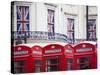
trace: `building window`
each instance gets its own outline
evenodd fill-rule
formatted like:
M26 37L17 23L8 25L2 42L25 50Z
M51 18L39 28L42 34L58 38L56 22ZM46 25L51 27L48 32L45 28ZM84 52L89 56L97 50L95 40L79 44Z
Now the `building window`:
M48 25L48 39L51 39L55 37L53 37L54 35L54 15L55 11L50 9L48 9L47 21Z
M24 73L24 67L25 61L15 61L14 64L14 73Z
M46 62L46 72L53 71L58 71L59 69L59 59L57 58L53 59L47 59Z
M88 20L87 33L87 40L92 41L96 41L96 20L95 19L92 19Z
M67 19L68 22L67 27L67 31L68 43L73 44L74 42L74 19L70 18Z
M90 62L90 57L81 57L83 58L79 58L77 62L78 62L79 66L79 69L90 69L90 64L91 60Z
M17 17L17 31L21 32L28 31L29 31L29 6L17 6L16 9L17 15L16 13Z
M72 66L73 60L71 58L67 58L67 70L72 70Z

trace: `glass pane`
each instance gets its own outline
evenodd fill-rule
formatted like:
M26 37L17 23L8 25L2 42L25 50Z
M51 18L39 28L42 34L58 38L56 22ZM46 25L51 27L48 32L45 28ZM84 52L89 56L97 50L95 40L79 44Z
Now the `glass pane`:
M41 64L41 60L35 60L35 72L40 72L41 70L40 71Z
M78 63L82 63L89 62L90 58L88 57L83 57L79 59L78 62Z
M35 66L35 72L40 72L40 66Z
M67 63L72 63L72 59L70 58L68 58L67 61Z
M47 71L58 71L58 66L56 65L52 65L54 66L49 66L47 67Z
M67 70L72 70L72 64L73 60L70 58L68 58L67 61Z
M46 63L47 65L58 64L59 60L58 62L58 59L47 59Z
M54 13L55 11L51 9L48 9L47 19L48 25L48 39L53 39L54 37L53 38L54 34Z
M72 64L67 64L67 70L72 70Z
M57 58L55 59L47 59L46 62L46 71L58 71L59 69L59 59Z
M41 62L40 60L35 60L35 66L40 66Z
M17 61L15 62L14 63L14 73L23 73L24 71L24 67L25 61Z
M80 69L90 69L90 65L88 64L80 64Z
M25 62L23 61L18 61L14 62L14 67L23 67Z
M15 68L14 71L14 73L24 73L24 70L21 68Z
M70 44L74 43L74 19L70 18L68 18L67 21L68 22L67 25L67 31L68 43L72 43Z

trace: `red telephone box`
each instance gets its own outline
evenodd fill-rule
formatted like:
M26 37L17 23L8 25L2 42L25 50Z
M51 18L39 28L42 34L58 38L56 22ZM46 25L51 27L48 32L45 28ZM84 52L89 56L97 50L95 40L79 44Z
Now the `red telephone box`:
M42 55L43 57L42 52L43 48L37 45L36 45L31 48L32 52L31 51L32 55L32 66L33 72L36 72L34 73L39 72L43 72L42 69Z
M66 65L66 70L75 70L74 66L75 68L75 64L74 51L74 47L73 49L72 45L68 44L64 46L65 52L64 50L65 56L66 63L65 61Z
M43 64L44 62L43 66L44 64L43 68L44 72L57 71L64 71L65 69L65 63L64 54L64 50L63 46L56 44L52 44L45 46L43 49Z
M75 52L74 54L75 56L74 55L75 59L76 69L93 69L97 67L97 60L96 59L97 57L95 51L96 53L96 49L94 45L89 43L79 43L81 44L76 44L78 45L74 46Z
M21 45L19 45L12 48L13 49L12 52L12 57L13 67L14 73L27 73L31 72L31 68L30 61L31 57L30 59L31 55L30 57L31 49L31 48L27 46Z

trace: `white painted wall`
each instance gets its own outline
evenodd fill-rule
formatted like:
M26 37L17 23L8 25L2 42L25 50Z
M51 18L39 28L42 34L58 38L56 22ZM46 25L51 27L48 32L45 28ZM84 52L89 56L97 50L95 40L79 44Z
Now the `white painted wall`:
M37 23L36 27L36 31L47 31L47 11L45 6L44 3L37 3L36 6L36 17L37 15L36 19L37 20L36 23L37 21L36 25Z
M55 10L55 33L67 34L67 18L71 18L75 19L75 39L86 39L86 7L84 6L75 5L57 4L53 4L57 7L50 6L43 3L30 3L32 4L28 3L29 4L23 3L23 5L28 5L30 6L30 31L43 31L47 32L48 31L47 26L47 9L50 8ZM89 8L89 16L90 14L89 18L94 19L96 19L96 23L98 21L97 18L97 8L94 6L90 7ZM15 13L14 18L14 31L16 31L16 10L15 10L14 11L14 15ZM15 3L17 4L14 6L14 10L15 9L16 7L16 5L22 5L21 3Z
M85 22L86 18L84 18L85 12L84 13L85 9L86 11L85 6L79 6L78 9L78 30L79 28L78 33L78 38L75 39L86 39L86 26Z
M36 31L36 25L37 27L36 22L36 16L37 18L36 13L36 3L32 3L31 7L30 8L30 31Z

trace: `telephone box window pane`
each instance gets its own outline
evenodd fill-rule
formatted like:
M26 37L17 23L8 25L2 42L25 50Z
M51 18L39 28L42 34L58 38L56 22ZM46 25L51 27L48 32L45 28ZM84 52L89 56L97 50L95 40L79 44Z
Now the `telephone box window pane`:
M80 69L90 69L90 64L80 64Z
M67 61L68 65L70 63L71 64L72 63L72 59L69 59L68 57Z
M81 63L83 63L90 62L90 58L88 57L82 57L84 58L80 58L78 62Z
M35 60L35 66L40 66L41 61L39 60Z
M58 62L58 59L49 59L45 62L47 62L47 65L54 64L58 64L59 60Z
M25 61L18 61L14 62L14 73L24 73L24 67Z
M35 72L40 72L40 66L35 66Z
M35 72L41 72L40 68L41 66L41 60L35 60Z
M58 71L59 69L59 59L57 58L55 59L47 59L46 62L46 69L47 73L49 71Z
M54 71L58 71L58 66L56 65L52 66L48 66L47 68L47 72Z
M24 73L23 69L21 68L15 68L14 71L14 73Z
M73 60L70 58L68 58L67 61L67 70L72 70L72 66Z
M81 57L83 58L79 58L78 61L79 69L90 69L90 65L91 61L90 62L90 57Z

